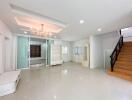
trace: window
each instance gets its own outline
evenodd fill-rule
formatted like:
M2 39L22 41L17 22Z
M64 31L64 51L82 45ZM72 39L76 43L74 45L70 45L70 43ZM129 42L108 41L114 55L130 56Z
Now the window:
M75 47L73 52L74 52L75 55L78 55L78 47Z
M62 54L68 54L68 47L66 46L62 46Z
M30 57L33 58L37 57L41 57L41 45L30 45Z
M80 47L74 47L74 51L73 49L74 55L81 55L82 53L82 48Z

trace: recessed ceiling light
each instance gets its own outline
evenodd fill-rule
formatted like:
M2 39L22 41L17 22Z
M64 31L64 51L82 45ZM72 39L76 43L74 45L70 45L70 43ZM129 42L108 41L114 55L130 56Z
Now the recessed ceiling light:
M80 20L80 24L83 24L84 22L84 20Z
M27 34L27 31L24 31L25 34Z
M68 70L66 68L64 71L63 69L63 74L66 75L68 74Z
M100 28L98 28L97 31L100 32L103 30Z
M56 100L57 96L55 95L54 94L54 99Z

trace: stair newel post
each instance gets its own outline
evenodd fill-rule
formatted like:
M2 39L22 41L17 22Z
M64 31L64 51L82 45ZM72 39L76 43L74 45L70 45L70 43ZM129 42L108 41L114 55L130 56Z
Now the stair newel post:
M117 47L116 50L116 59L117 61L118 52Z
M123 35L122 37L122 46L123 44Z
M113 73L113 58L111 56L111 70Z

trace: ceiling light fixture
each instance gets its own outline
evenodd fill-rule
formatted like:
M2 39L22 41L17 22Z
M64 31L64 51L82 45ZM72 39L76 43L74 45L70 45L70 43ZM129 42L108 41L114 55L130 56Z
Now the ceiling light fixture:
M100 28L98 28L97 31L100 32L103 30Z
M53 32L48 32L45 30L44 29L44 24L41 24L40 27L39 31L38 29L35 29L30 27L30 30L32 34L45 37L50 37L55 36L55 33Z
M80 24L83 24L84 22L84 20L80 20Z

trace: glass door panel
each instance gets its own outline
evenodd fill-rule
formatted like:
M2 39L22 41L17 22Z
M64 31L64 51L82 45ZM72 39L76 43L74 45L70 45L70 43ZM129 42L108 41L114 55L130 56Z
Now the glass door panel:
M29 56L28 58L29 54L28 55L29 51L28 53L29 45L29 38L27 37L23 37L19 36L17 39L17 69L24 69L29 68Z

